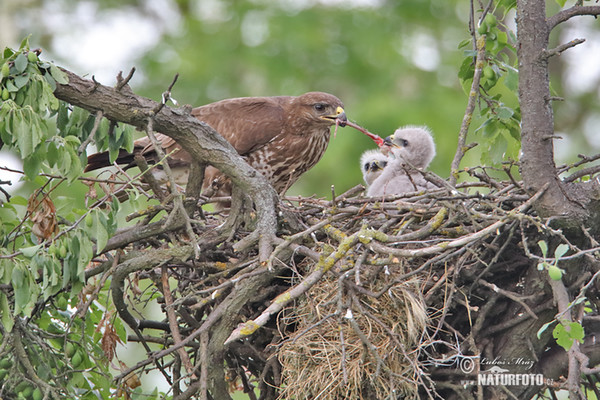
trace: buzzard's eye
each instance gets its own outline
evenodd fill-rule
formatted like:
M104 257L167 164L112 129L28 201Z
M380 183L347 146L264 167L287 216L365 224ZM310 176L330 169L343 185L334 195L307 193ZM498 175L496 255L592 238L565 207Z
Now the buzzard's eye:
M401 139L402 146L404 147L408 147L409 143L406 139Z
M386 167L387 165L387 161L382 161L381 163L381 167L382 169Z
M314 109L318 111L322 111L326 108L324 104L320 103L316 103L314 106Z
M370 164L369 163L365 163L363 167L365 171L369 171L370 167Z

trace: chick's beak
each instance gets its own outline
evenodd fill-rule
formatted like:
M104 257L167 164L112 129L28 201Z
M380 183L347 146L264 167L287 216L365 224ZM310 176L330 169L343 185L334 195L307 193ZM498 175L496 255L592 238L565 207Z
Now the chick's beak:
M383 167L378 161L374 161L371 166L371 171L378 171L383 169Z
M383 142L386 145L390 147L395 147L399 148L403 147L393 142L394 138L394 135L389 135L391 136L386 137Z

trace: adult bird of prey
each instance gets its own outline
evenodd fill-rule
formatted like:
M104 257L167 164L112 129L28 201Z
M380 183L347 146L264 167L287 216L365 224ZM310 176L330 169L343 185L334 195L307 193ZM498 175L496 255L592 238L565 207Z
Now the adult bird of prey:
M425 127L408 126L396 130L393 135L386 138L384 142L390 149L389 161L380 176L376 178L367 191L367 196L374 196L395 195L429 189L436 188L436 186L424 179L423 175L414 168L426 169L435 155L435 145L429 129Z
M360 162L361 169L365 183L366 183L367 187L371 186L375 179L379 177L389 161L389 158L380 151L372 149L364 152L361 157Z
M264 175L278 193L284 192L304 173L314 166L324 154L330 139L330 129L332 125L345 126L347 121L342 102L333 95L321 92L310 92L299 96L253 97L227 99L195 108L191 111L191 115L206 123L222 135L251 166ZM178 184L186 184L191 159L191 155L183 149L171 138L162 134L155 135L168 156L168 163ZM116 160L116 164L126 164L125 168L135 167L134 157L136 153L143 155L150 165L159 161L150 139L145 137L135 141L133 154L122 150ZM207 166L202 189L213 187L213 196L226 196L231 194L231 184L222 173L212 166ZM89 155L86 172L110 165L107 152L105 152Z

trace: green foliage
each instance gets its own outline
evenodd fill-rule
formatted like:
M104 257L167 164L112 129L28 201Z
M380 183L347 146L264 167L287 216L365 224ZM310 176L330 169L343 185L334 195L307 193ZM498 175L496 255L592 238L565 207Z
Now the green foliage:
M584 329L580 322L575 322L558 319L559 322L553 330L553 336L556 340L558 345L562 346L568 352L575 340L582 342L584 337ZM538 270L547 270L550 278L560 282L565 271L558 267L559 260L569 251L569 246L563 243L557 246L554 252L554 259L551 263L545 260L538 264ZM543 259L547 258L548 252L548 245L545 241L539 240L538 245L542 253ZM544 331L557 320L553 319L552 321L546 323L537 331L538 339ZM577 297L570 306L578 304L585 301L585 297Z
M508 159L517 160L520 148L520 112L516 96L518 84L518 75L516 61L516 51L514 45L516 41L514 34L502 21L508 11L513 8L514 4L502 5L500 2L494 10L481 15L477 29L477 35L485 35L486 45L485 61L481 71L479 92L480 98L480 116L483 121L476 131L480 136L482 149L480 161L483 165L495 166ZM475 58L476 52L472 50L464 50L465 57L459 71L459 77L466 93L470 92L475 72ZM460 43L459 48L466 48L473 40L466 40ZM502 15L500 21L495 14Z
M64 398L94 399L111 397L113 387L108 361L111 357L103 346L108 332L118 332L118 336L109 336L110 340L125 340L125 331L120 320L110 318L114 310L105 290L95 293L83 291L84 286L94 283L85 279L86 269L90 267L92 258L104 247L117 228L120 205L112 196L105 196L86 209L75 205L84 200L75 198L86 160L86 153L82 145L93 134L100 148L110 150L113 155L120 147L131 148L133 128L112 126L106 120L96 121L96 117L86 111L57 100L53 94L56 84L67 84L66 74L53 64L39 59L37 52L30 50L27 37L18 50L5 49L0 60L0 90L3 100L0 106L0 137L5 148L19 155L24 161L24 180L28 181L29 198L15 195L0 204L0 283L8 289L0 290L0 342L21 340L25 354L12 353L13 346L0 347L0 379L5 396L18 399ZM65 197L58 188L69 186L69 194Z

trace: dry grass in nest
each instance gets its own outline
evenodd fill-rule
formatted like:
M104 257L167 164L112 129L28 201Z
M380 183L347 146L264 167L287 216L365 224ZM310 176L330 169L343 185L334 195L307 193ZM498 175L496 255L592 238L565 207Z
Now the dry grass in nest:
M357 399L394 398L402 394L409 398L416 394L422 375L417 362L418 354L417 350L428 319L418 280L414 279L395 284L377 298L369 294L356 292L340 284L341 280L331 277L316 284L296 308L290 308L287 313L294 313L283 320L288 324L297 324L294 332L282 346L279 353L282 370L284 389L280 398L291 399ZM371 284L362 284L373 292L384 289L400 272L394 273L383 269L374 277L368 277Z

